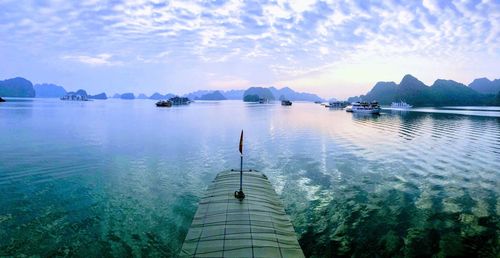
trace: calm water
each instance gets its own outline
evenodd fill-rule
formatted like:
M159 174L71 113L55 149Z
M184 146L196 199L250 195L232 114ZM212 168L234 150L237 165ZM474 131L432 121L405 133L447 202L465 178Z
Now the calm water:
M237 101L195 103L186 107L156 108L150 100L111 100L80 103L38 99L34 100L17 100L0 104L0 255L83 256L171 256L177 254L205 188L219 171L238 167L239 157L237 149L240 130L245 129L246 167L257 169L266 173L282 198L307 256L408 256L452 255L498 257L500 251L500 109L471 107L438 109L428 108L410 112L384 111L381 116L359 116L309 103L295 103L291 106L247 104Z

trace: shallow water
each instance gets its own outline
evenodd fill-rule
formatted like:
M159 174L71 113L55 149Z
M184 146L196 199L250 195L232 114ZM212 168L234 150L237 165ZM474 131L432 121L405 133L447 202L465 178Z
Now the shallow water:
M204 190L219 171L239 167L238 143L240 130L245 129L245 167L259 170L267 174L283 200L294 225L305 254L309 256L383 256L478 255L493 257L500 255L500 110L493 108L424 108L406 112L386 110L379 116L359 116L309 103L295 103L290 108L275 104L247 104L239 101L199 102L184 107L156 108L151 100L115 100L84 102L64 102L54 99L12 99L0 105L0 237L0 255L157 256L173 256L178 252Z

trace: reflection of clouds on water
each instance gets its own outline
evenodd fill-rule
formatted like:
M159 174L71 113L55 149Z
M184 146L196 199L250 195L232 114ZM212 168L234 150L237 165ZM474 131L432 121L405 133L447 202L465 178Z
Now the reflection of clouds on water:
M421 112L425 113L444 114L450 114L470 116L474 116L495 117L500 117L500 110L497 108L493 107L487 108L483 108L477 107L473 109L464 107L456 107L452 108L449 107L445 108L415 108L408 112Z
M475 178L473 187L470 180L463 179L469 176L470 169L478 166L475 161L460 151L472 148L479 143L456 132L464 130L470 135L475 128L471 119L467 117L445 116L420 113L402 115L383 115L376 119L368 118L357 119L360 130L351 127L350 142L337 139L331 140L329 145L320 140L321 152L313 151L309 160L306 155L295 156L289 160L296 163L281 168L289 173L287 178L279 178L288 181L281 194L297 230L301 236L300 241L307 255L330 256L334 255L394 256L400 254L411 256L429 256L433 254L447 255L483 253L490 256L498 251L494 241L497 235L490 222L495 221L498 194L489 186L483 191L472 190L476 198L471 196L471 190L490 180ZM485 171L497 178L494 168L499 166L498 160L493 159L486 162ZM368 142L382 142L383 147L374 152L365 150L373 147ZM333 137L343 134L333 123L331 129ZM483 130L489 131L497 126L486 121L487 126ZM489 238L490 242L481 242L482 238ZM396 142L392 135L401 137ZM413 144L403 144L410 139ZM489 196L489 202L482 199ZM496 134L491 131L490 138Z
M11 112L0 108L0 119L14 123L0 123L0 134L13 137L0 137L0 163L6 171L0 171L0 204L4 213L0 214L0 255L18 253L49 255L80 254L95 256L99 253L110 256L171 256L176 254L186 233L200 197L219 171L239 167L238 139L241 129L245 130L244 167L264 171L282 198L306 254L321 256L428 256L437 255L494 256L500 208L498 185L500 166L500 132L498 118L421 112L394 113L384 111L381 116L360 118L344 111L332 111L314 104L296 103L290 108L273 105L248 104L232 101L215 104L195 103L189 106L167 109L152 108L154 102L113 100L61 107L52 100L33 101L30 114ZM91 123L78 125L75 113Z

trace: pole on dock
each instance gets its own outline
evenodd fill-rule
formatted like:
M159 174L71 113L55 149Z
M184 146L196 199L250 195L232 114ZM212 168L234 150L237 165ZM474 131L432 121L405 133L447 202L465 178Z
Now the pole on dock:
M235 194L235 198L239 199L241 202L245 197L245 195L242 189L243 171L243 130L241 131L239 147L240 157L240 186L239 191L237 191L233 194Z

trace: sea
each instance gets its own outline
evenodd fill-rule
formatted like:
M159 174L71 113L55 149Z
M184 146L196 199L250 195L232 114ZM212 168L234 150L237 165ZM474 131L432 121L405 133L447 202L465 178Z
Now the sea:
M7 102L0 104L0 256L83 257L174 257L178 254L204 191L219 172L239 168L239 135L244 130L244 168L258 170L267 175L284 204L305 255L309 257L428 257L433 256L500 257L500 107L463 107L417 108L407 111L384 109L380 115L358 115L312 103L294 102L292 106L281 106L279 102L265 104L245 103L241 101L199 101L183 106L157 108L153 100L124 100L114 99L77 102L54 99L25 99L7 98Z

